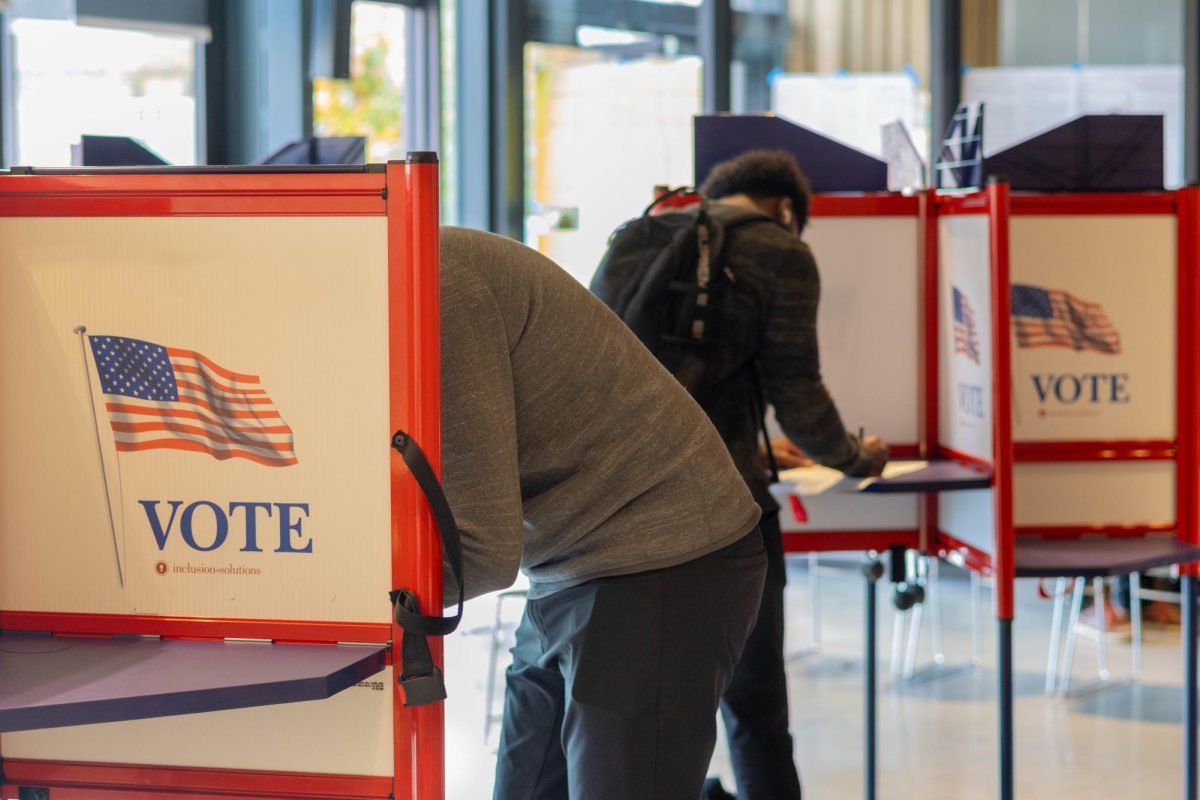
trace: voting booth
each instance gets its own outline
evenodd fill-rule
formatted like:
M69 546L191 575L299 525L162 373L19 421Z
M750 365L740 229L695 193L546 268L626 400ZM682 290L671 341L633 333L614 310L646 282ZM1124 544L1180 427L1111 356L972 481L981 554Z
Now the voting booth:
M1012 663L1013 586L1018 577L1103 577L1174 564L1184 565L1186 785L1196 790L1196 591L1192 564L1200 555L1197 501L1200 407L1194 376L1199 373L1197 263L1200 259L1200 202L1196 190L1115 194L1012 194L1002 181L983 190L962 194L816 194L806 238L820 266L823 292L818 324L823 376L849 428L859 426L893 444L893 458L921 458L930 466L865 486L804 469L775 487L788 551L917 549L994 579L998 650L1000 797L1013 797ZM868 573L866 632L866 795L874 792L874 597ZM735 117L724 117L723 157L729 157ZM952 466L954 481L931 479ZM742 151L764 144L743 136ZM697 126L697 162L701 163L701 125Z
M994 479L989 490L938 495L935 553L995 579L998 626L1000 797L1013 796L1012 657L1013 582L1020 577L1098 577L1122 575L1171 564L1184 565L1184 673L1185 797L1196 792L1196 593L1191 564L1200 556L1196 526L1196 239L1194 190L1140 195L1010 195L1004 184L993 184L984 194L937 198L937 270L939 287L938 450L942 454L987 465Z
M913 459L924 454L921 382L927 352L923 349L922 288L924 281L922 227L926 198L878 191L886 188L886 165L875 157L773 114L700 115L695 118L695 183L700 184L715 164L754 148L789 150L815 185L804 239L814 253L821 275L821 302L817 316L822 375L850 431L859 428L888 442L894 458ZM920 497L914 494L858 495L836 490L841 473L804 469L787 475L771 489L780 505L785 550L792 553L857 550L885 551L893 547L916 549L920 544Z
M312 797L440 799L443 795L442 705L412 706L400 678L402 634L393 621L390 590L410 589L428 615L441 613L441 559L438 532L419 489L391 443L394 430L409 433L438 469L440 446L437 156L417 153L385 167L92 170L15 170L0 174L0 437L0 748L4 798Z

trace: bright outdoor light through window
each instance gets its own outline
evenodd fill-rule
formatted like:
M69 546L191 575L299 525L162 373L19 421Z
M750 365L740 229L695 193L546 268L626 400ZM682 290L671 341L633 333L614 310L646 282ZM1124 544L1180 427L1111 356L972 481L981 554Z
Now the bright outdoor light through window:
M11 23L14 46L14 81L16 89L16 163L33 166L71 166L71 148L85 134L133 136L172 164L189 165L197 162L196 75L196 39L188 35L81 26L69 21L18 19Z

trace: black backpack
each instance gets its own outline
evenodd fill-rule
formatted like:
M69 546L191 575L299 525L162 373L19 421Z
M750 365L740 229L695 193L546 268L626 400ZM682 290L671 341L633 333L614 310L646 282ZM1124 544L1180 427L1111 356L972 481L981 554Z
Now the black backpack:
M721 332L714 327L714 310L720 307L723 291L735 278L720 258L728 230L745 223L772 221L760 214L746 209L714 215L703 195L695 209L652 214L662 201L690 190L678 188L656 199L641 215L623 224L610 236L608 248L588 288L617 315L702 406L713 383L708 368L710 344ZM744 366L754 372L752 402L765 441L769 442L764 422L765 400L756 360ZM776 467L768 443L767 452L773 477L778 480Z
M748 210L719 218L711 212L707 199L701 197L698 207L653 215L653 210L666 199L687 190L677 189L653 202L640 216L623 224L610 237L607 250L588 288L620 317L646 347L702 404L711 385L706 370L708 346L719 332L714 330L714 309L719 307L723 290L734 278L719 258L727 230L745 222L766 220L762 215Z

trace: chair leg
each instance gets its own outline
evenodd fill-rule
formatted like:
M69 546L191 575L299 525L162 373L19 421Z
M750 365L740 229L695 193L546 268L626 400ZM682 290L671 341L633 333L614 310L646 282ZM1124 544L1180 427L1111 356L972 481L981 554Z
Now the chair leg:
M819 554L811 551L808 555L808 574L809 596L810 600L809 607L811 638L811 649L814 654L820 652L822 645L819 573Z
M1140 573L1134 572L1129 575L1130 587L1130 614L1132 645L1132 677L1136 679L1140 676L1142 669L1142 619L1140 581Z
M1071 608L1067 630L1067 640L1063 658L1063 667L1058 692L1060 696L1065 695L1069 689L1073 660L1077 638L1077 633L1083 598L1085 579L1079 578L1074 580L1074 585Z
M486 745L495 716L493 709L496 677L495 673L502 636L502 613L504 594L497 597L494 619L490 635L488 660L486 676L484 705L485 705L484 726L483 737Z
M981 628L982 599L982 580L978 573L971 571L969 592L970 602L971 662L976 665L983 663L983 640Z
M1046 696L1053 695L1058 678L1058 669L1063 611L1065 603L1066 579L1061 577L1056 580L1054 595L1054 602L1044 690Z
M934 663L939 666L944 665L946 660L944 647L940 582L940 562L936 557L926 558L928 577L926 599L930 606L930 628Z
M1098 577L1093 579L1094 589L1094 603L1093 608L1096 613L1098 632L1097 660L1099 679L1106 682L1110 677L1107 654L1107 632L1105 579Z
M913 611L901 611L893 607L893 623L892 644L890 660L890 676L893 682L897 681L902 675L903 671L904 636L906 617Z

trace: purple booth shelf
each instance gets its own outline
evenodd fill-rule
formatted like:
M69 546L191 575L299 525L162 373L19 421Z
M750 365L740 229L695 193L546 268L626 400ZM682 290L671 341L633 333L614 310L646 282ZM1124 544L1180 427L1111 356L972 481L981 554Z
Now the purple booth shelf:
M868 493L915 493L985 489L991 487L991 473L954 461L930 461L927 467L892 478L878 478L862 481L857 491Z
M8 632L0 635L0 732L148 718L327 698L384 669L387 650L385 645L322 645L186 641L133 638L91 638Z
M1143 572L1152 568L1184 563L1200 560L1200 546L1160 536L1148 537L1095 537L1042 539L1030 536L1017 537L1015 548L1015 572L1017 578L1044 577L1102 577L1126 575L1132 572Z

